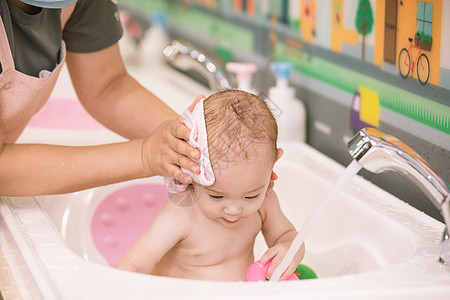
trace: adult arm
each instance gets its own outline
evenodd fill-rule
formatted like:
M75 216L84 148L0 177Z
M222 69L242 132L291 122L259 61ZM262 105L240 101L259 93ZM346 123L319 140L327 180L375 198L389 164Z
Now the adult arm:
M79 58L81 64L87 63L80 57L86 55L87 62L92 62L97 59L100 64L107 64L102 58L109 57L112 51L116 67L112 67L109 71L107 66L103 65L105 76L98 74L99 84L103 89L98 88L96 84L92 85L85 80L96 82L95 77L88 77L96 72L71 75L79 95L89 95L88 105L102 118L113 127L128 137L147 136L146 138L124 143L87 147L67 147L47 145L13 144L6 144L3 136L0 141L0 146L5 145L0 158L0 195L20 196L45 194L64 193L141 177L159 175L173 177L184 183L192 183L192 178L182 172L181 167L198 173L199 166L189 158L199 158L199 151L184 141L189 139L189 129L181 123L178 116L162 102L147 91L126 73L121 58L117 59L118 51L117 44L98 52L86 54L73 54L77 58L72 60L68 54L69 65L75 64L75 74L80 67L75 63ZM99 108L95 102L96 97L99 97ZM93 94L87 93L84 89L91 89ZM133 99L139 99L133 104ZM98 71L98 67L91 66ZM155 101L155 105L149 104ZM151 111L152 106L155 111Z
M191 171L198 171L197 166L189 159L170 149L169 144L178 143L178 138L186 138L188 133L187 128L177 120L165 121L152 135L145 139L138 139L126 142L94 146L73 147L42 144L7 144L0 131L0 195L5 196L20 196L65 193L142 177L158 175L174 177L183 182L188 183L193 179L182 172L178 165L185 159L185 165L190 166ZM163 151L155 150L154 144L158 150L161 144L167 145ZM163 137L173 137L167 140L161 143ZM187 148L178 150L182 152L188 152Z
M167 123L162 129L160 124L169 119L179 118L177 114L161 100L141 85L128 74L121 58L118 43L107 48L93 53L78 53L68 52L67 61L72 81L80 101L90 114L110 129L128 138L142 138L154 133L160 138L152 145L152 154L155 161L161 158L170 158L168 162L159 162L159 164L174 164L180 166L171 173L176 173L177 178L182 175L190 181L192 179L181 174L181 167L196 172L200 167L190 159L198 159L200 155L199 150L187 144L189 130L180 121ZM174 135L174 133L182 131L182 134Z
M176 113L160 99L146 89L128 74L121 57L118 44L116 43L111 46L99 51L88 53L81 53L67 52L67 64L75 90L80 101L89 113L111 130L127 138L140 138L150 135L163 121L179 117Z

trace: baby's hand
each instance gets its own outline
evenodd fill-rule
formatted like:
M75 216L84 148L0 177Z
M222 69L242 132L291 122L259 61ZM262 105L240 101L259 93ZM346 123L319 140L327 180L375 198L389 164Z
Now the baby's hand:
M285 243L280 243L268 249L263 255L260 260L261 267L268 263L272 259L270 266L267 273L267 278L270 279L274 271L278 267L285 256L291 244L290 242L283 242ZM281 281L288 279L293 273L299 264L302 260L304 256L305 248L303 243L299 250L294 257L292 261L286 270L280 278L280 282Z

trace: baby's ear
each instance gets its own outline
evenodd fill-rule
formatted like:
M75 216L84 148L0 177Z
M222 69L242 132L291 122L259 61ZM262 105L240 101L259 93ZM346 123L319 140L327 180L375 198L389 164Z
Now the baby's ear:
M282 148L278 148L277 151L276 156L276 160L275 162L279 160L282 156L284 154L284 150Z
M269 185L266 191L265 196L266 198L267 196L273 189L274 185L274 181L272 178L269 183ZM272 172L272 176L274 174L276 174Z
M272 191L274 185L274 181L278 179L278 175L273 171L272 170L270 180L268 188L266 192L266 197L270 191ZM279 160L283 154L284 152L282 148L278 148L276 154L276 160L275 162Z

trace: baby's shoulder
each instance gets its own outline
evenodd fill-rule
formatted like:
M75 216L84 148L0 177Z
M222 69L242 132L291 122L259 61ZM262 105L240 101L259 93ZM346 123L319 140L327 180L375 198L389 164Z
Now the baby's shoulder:
M173 206L178 208L182 208L191 207L196 203L196 199L194 194L192 190L192 188L189 188L184 191L172 194L169 195L168 199Z
M172 217L176 217L179 222L183 222L189 224L192 215L194 210L193 209L195 202L192 194L189 190L174 194L170 194L165 204L162 212Z

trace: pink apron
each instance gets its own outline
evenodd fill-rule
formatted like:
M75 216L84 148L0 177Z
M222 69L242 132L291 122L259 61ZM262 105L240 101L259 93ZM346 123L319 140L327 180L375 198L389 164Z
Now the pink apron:
M17 139L33 115L41 109L48 99L54 87L65 60L65 45L62 41L59 61L55 68L52 72L46 70L42 70L37 77L27 75L15 70L15 66L3 22L0 15L0 61L3 70L0 76L0 130L3 134L7 143L12 143Z

